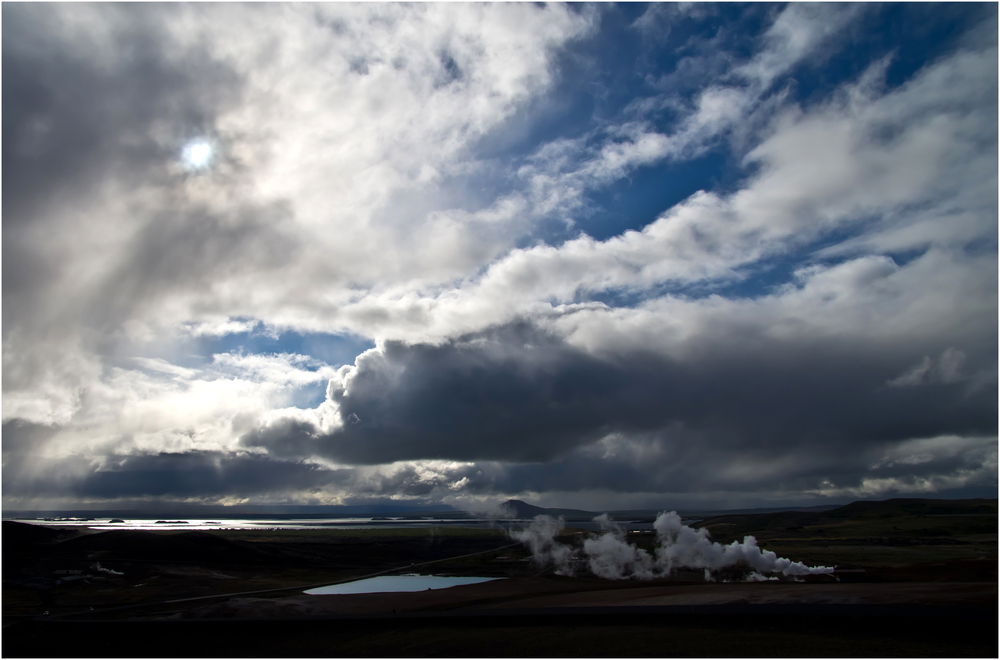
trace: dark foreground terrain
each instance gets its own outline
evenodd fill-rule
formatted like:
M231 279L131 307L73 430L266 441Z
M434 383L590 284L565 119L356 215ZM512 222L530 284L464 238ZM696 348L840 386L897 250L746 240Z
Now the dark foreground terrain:
M774 611L766 608L752 613L749 606L689 611L656 610L630 611L586 610L579 612L511 612L488 616L456 615L386 615L358 618L267 620L212 620L109 622L26 622L4 635L4 657L753 657L997 657L996 610L977 617L960 608L949 616L896 614L877 615L848 605L843 612Z
M669 579L608 581L589 576L585 568L574 578L556 576L527 560L527 551L498 530L448 529L166 532L119 531L84 533L5 522L3 532L3 657L11 657L691 657L997 657L997 500L942 503L925 500L895 500L882 503L859 503L828 512L758 514L713 518L702 521L721 542L754 533L763 547L793 559L838 566L838 578L817 575L806 581L740 582L738 567L727 582L705 583L698 571L679 572ZM435 591L325 596L304 595L302 588L370 575L403 572L504 577L508 579ZM585 534L569 527L562 541L580 544ZM653 538L635 535L640 545L652 545Z

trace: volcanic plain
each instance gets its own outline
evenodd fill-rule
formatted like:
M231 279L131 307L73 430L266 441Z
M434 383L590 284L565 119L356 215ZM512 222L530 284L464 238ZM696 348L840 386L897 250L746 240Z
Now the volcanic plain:
M590 573L584 560L576 563L574 576L557 575L501 529L435 528L256 531L94 531L3 522L3 656L8 657L754 657L997 657L997 500L900 500L855 503L835 510L736 514L707 517L691 525L706 528L722 544L754 534L761 547L800 562L837 567L835 574L748 583L749 567L728 566L707 583L701 570L681 570L657 580L603 580ZM506 578L501 580L431 591L317 596L302 593L308 588L373 576L403 573ZM575 527L571 517L558 540L576 548L592 533ZM627 540L652 552L656 539L651 533L633 533Z

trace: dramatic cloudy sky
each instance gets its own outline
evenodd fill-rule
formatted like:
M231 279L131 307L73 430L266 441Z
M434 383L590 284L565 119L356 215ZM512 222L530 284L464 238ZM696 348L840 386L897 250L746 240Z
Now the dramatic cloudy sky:
M3 505L8 508L154 502L353 504L391 499L482 508L510 497L580 508L755 506L909 496L997 496L998 70L997 4L786 5L284 4L3 4Z

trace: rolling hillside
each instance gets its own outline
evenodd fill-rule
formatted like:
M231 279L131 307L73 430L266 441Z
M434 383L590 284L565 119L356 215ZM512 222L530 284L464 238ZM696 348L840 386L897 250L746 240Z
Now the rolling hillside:
M699 522L696 526L707 528L715 539L721 541L737 540L748 534L755 535L760 540L819 540L884 538L889 540L946 538L997 534L997 500L949 500L893 499L879 502L857 502L825 512L786 512L762 514L743 514L716 516Z

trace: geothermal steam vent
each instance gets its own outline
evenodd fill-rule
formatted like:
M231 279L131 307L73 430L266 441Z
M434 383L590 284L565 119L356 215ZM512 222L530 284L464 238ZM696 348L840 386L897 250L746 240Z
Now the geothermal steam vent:
M652 554L627 541L625 531L606 514L593 519L603 527L601 535L584 541L582 550L590 570L597 576L608 579L650 579L669 576L675 569L704 569L706 581L713 581L713 571L742 562L746 563L759 574L778 573L788 576L833 573L833 567L809 567L802 563L779 557L773 552L760 549L754 536L746 536L742 543L736 542L726 545L711 541L707 529L696 530L682 523L679 515L672 511L661 513L654 522L658 545ZM565 525L563 519L539 514L525 530L511 532L511 537L524 543L531 549L534 559L541 564L554 564L558 575L574 575L573 562L580 559L572 547L555 540Z

